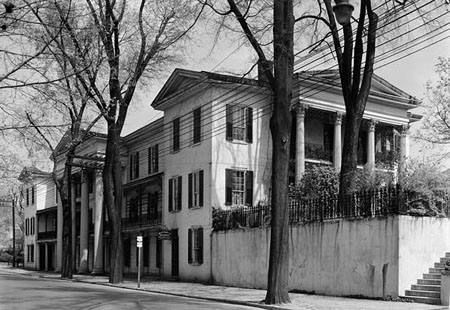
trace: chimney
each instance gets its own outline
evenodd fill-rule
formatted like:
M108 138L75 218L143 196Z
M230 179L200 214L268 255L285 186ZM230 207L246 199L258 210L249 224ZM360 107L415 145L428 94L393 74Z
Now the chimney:
M261 60L258 60L258 80L264 82L269 82L269 80L264 70L264 68ZM272 74L273 74L273 61L267 61L267 63L269 67Z

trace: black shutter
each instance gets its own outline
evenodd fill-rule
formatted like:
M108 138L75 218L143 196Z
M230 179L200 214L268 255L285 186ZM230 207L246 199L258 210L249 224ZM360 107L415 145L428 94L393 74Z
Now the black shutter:
M188 262L189 264L192 263L192 229L188 229Z
M133 178L133 155L130 155L129 158L129 179L132 180Z
M204 263L203 262L203 228L198 228L198 236L199 248L197 252L198 253L197 262L200 264Z
M226 169L226 178L225 182L226 186L225 199L225 205L232 205L232 183L233 171L230 169Z
M247 119L246 117L246 142L251 143L253 142L253 109L250 107L249 106L246 110L247 114L246 112Z
M31 187L31 196L32 194L31 203L34 204L35 202L35 187L33 187L35 186Z
M144 267L149 267L150 242L150 238L148 237L144 237L143 240L143 252L144 250L143 261L144 261L143 264Z
M139 152L136 152L135 157L135 178L139 178Z
M179 210L179 212L182 208L182 178L180 175L178 178L178 191L177 196L178 194L178 199L177 204L178 202L177 210Z
M229 105L227 105L226 108L226 140L231 141L233 140L233 118L232 107Z
M152 147L149 147L148 150L148 174L151 174L153 172L152 169Z
M192 185L192 181L193 175L191 172L188 176L188 208L192 208L193 204L192 197L193 190Z
M169 179L169 203L168 201L169 212L173 211L173 179Z
M155 160L154 171L152 172L158 172L159 170L159 146L157 143L154 147L154 156Z
M202 207L203 205L203 170L199 171L199 206Z
M198 108L193 111L194 124L193 140L193 142L194 144L199 143L201 140L201 108Z
M125 239L124 242L124 249L123 253L124 257L124 265L128 267L130 267L130 263L131 249L131 239Z
M253 204L253 171L246 171L245 176L245 202L247 206L252 206Z

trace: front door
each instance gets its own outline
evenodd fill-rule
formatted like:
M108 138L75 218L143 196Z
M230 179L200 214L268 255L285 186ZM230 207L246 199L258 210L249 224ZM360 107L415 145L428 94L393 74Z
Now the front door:
M178 229L172 229L172 276L178 276L179 274L179 244L178 233Z
M46 249L45 244L41 243L40 245L39 243L39 270L43 271L45 270L46 262L45 258L46 254Z

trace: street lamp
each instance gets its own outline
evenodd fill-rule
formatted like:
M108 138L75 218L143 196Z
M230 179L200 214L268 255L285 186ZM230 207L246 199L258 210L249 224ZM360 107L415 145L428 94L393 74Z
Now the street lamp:
M353 5L349 4L349 0L335 0L336 5L333 7L333 11L335 14L337 22L341 25L345 25L349 23L351 18L352 12L354 9Z

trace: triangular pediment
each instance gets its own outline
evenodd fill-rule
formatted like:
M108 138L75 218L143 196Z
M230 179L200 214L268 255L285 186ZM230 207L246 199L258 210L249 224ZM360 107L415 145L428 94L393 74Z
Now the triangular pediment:
M159 105L159 103L165 99L172 97L182 91L184 91L198 84L205 77L203 73L189 70L181 69L177 68L179 69L175 69L153 101L152 106L155 107Z

